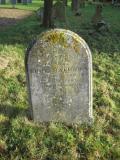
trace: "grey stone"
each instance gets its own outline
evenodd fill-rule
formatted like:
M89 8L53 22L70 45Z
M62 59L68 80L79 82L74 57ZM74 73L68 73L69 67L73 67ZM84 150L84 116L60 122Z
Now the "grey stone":
M27 5L28 0L27 2L27 0L22 0L22 3L25 5Z
M114 7L120 7L120 3L116 3L115 2Z
M59 1L55 3L53 7L53 10L52 13L53 11L52 15L53 19L56 19L60 21L65 21L66 19L66 7L62 1Z
M92 107L92 59L90 50L88 46L84 40L76 34L68 30L59 29L55 29L42 34L41 34L28 51L26 55L26 69L27 81L29 93L29 98L31 106L31 110L33 118L35 122L64 122L68 124L77 123L77 124L84 123L88 123L92 122L93 118Z
M32 0L29 0L26 2L31 3L32 3Z
M11 0L11 4L14 5L18 2L15 0Z
M95 31L103 32L101 33L108 31L109 31L110 26L103 20L101 21L100 21L93 27L97 30Z

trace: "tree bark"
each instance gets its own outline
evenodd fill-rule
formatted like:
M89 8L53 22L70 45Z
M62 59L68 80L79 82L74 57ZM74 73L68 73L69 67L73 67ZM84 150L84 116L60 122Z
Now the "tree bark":
M52 27L53 23L52 25L52 10L53 4L53 0L44 0L44 8L43 21L43 25L45 28Z
M72 0L72 2L71 6L73 11L77 11L79 8L79 0Z
M22 0L17 0L17 3L22 3Z

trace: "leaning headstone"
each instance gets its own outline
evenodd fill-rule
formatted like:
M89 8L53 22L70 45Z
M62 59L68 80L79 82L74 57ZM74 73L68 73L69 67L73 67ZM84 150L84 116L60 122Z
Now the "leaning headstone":
M84 122L89 123L93 120L92 109L92 61L90 49L84 40L76 34L70 31L66 30L59 29L55 29L42 34L28 51L26 55L26 69L29 94L29 98L30 100L33 118L35 122L64 122L68 124L76 123L79 124Z
M52 15L53 19L56 19L61 21L65 21L66 19L66 8L65 4L61 1L59 1L55 3L53 7L53 11Z

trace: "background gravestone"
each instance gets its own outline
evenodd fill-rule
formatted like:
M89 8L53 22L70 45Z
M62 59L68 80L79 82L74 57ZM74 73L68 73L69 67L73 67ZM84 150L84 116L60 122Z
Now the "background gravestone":
M59 29L55 29L42 34L34 44L32 48L27 52L26 57L26 69L30 100L32 110L33 118L36 122L47 122L51 121L60 122L73 123L90 122L92 119L92 62L91 53L85 41L73 32L66 30Z
M27 0L22 0L22 3L25 5L27 5L28 0L27 2Z
M32 0L29 0L26 2L31 3L32 3Z
M13 6L14 9L17 2L16 0L11 0L11 3Z
M55 3L53 7L53 10L52 13L53 11L52 16L53 18L61 21L65 21L66 19L66 8L65 4L61 1L59 1Z

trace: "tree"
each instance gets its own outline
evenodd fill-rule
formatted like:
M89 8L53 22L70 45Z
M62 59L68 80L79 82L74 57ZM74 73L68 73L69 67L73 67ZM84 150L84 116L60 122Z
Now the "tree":
M79 8L79 0L72 0L72 9L73 11L77 11Z
M17 0L17 3L22 3L22 0Z
M43 25L45 28L50 27L52 27L53 23L52 25L52 10L53 4L53 0L44 0L44 8L43 21Z

